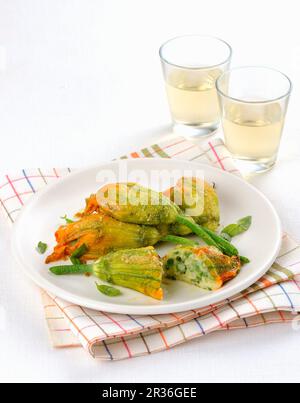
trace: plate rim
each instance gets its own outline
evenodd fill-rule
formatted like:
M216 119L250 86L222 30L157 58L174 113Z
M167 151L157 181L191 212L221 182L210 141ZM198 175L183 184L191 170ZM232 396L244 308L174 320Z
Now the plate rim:
M278 214L275 208L271 202L261 191L241 177L215 167L209 164L179 159L175 159L177 163L192 164L204 169L208 169L222 175L230 176L244 185L250 188L266 202L271 210L276 223L278 238L272 255L260 270L242 282L243 285L236 284L231 290L225 289L221 289L216 293L210 293L195 300L164 305L151 306L143 305L112 304L108 302L102 301L96 303L91 299L85 297L77 296L70 292L58 287L42 277L36 277L32 272L33 264L24 262L18 252L18 246L17 237L18 229L22 223L22 219L30 208L32 204L44 194L50 192L63 182L92 170L100 169L108 165L119 164L120 160L98 163L85 168L79 169L61 178L55 183L50 184L33 195L31 199L22 209L13 225L11 240L11 249L14 259L23 272L28 277L37 285L49 293L54 295L67 301L90 309L119 314L151 315L162 314L175 313L198 309L211 305L216 304L233 296L238 294L249 287L261 278L269 269L275 261L278 256L282 243L282 224ZM172 160L167 158L143 158L139 159L127 159L128 162L144 161L155 163L155 161ZM203 303L199 302L199 299L204 299Z

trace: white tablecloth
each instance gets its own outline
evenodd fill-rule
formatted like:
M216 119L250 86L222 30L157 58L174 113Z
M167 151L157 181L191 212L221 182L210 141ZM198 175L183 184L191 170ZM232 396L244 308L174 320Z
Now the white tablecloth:
M15 168L46 166L66 166L79 167L113 158L162 138L170 133L170 122L157 52L158 47L164 40L182 33L197 32L221 36L232 44L234 51L234 64L263 64L277 67L290 75L294 83L294 92L289 111L279 163L273 171L254 179L253 183L271 199L281 216L285 229L300 241L300 216L299 212L300 190L300 129L298 120L300 99L299 83L300 49L299 35L295 35L299 23L295 0L273 2L257 0L249 1L249 6L235 0L187 1L168 0L158 1L110 0L86 1L56 0L32 1L11 0L0 4L0 174ZM0 285L0 381L140 382L229 381L233 382L300 381L300 368L299 331L283 325L212 335L164 353L122 362L102 363L93 360L81 349L53 350L49 343L38 291L16 268L11 259L9 240L4 229L0 227L1 280Z

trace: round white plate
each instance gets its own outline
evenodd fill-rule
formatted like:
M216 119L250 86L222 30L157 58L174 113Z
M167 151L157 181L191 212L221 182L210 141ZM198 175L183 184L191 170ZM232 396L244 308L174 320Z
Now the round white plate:
M169 281L164 285L165 299L160 302L132 290L122 288L122 296L112 298L100 294L95 287L95 278L82 276L56 276L50 273L44 261L45 257L38 254L35 248L40 240L49 244L49 253L55 244L54 233L63 222L60 217L66 214L70 217L84 206L85 198L99 189L102 185L95 180L99 173L109 170L118 174L120 162L115 162L87 169L71 174L39 192L23 210L14 228L12 249L14 255L29 277L42 288L56 296L76 304L93 309L124 314L162 314L190 310L217 303L238 293L247 288L265 274L275 260L280 249L282 232L279 218L274 208L262 193L238 177L206 165L168 159L137 159L135 160L126 160L126 167L121 167L122 173L127 170L129 175L137 170L149 174L155 170L173 175L176 170L179 178L182 171L188 171L192 174L202 170L207 181L215 183L220 200L222 225L226 225L248 215L253 216L253 224L249 231L234 240L241 254L250 258L251 263L243 267L239 275L216 292L206 292L194 286L178 281ZM157 248L162 257L169 247L164 245ZM159 190L165 186L163 182L159 185L159 180L155 186ZM141 175L140 183L145 185L144 180Z

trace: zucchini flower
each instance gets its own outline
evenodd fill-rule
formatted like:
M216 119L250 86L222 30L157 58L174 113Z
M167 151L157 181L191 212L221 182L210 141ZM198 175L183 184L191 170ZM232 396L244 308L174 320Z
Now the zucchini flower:
M84 265L55 266L49 270L55 275L76 274L83 274L90 273L102 280L112 284L132 289L159 300L163 299L162 279L163 277L163 265L159 256L153 247L148 247L139 249L123 250L110 253L96 261L94 264Z
M145 226L125 223L118 221L111 217L97 213L82 217L79 221L60 227L56 233L57 246L55 248L53 253L47 258L46 263L50 263L71 257L74 252L83 245L86 245L86 252L80 257L82 262L89 260L95 260L104 255L112 251L123 249L131 249L143 247L152 246L159 242L162 236L158 229L150 226Z
M207 245L216 247L221 251L230 256L235 256L239 254L238 250L229 242L214 232L219 226L220 217L219 200L214 188L207 183L197 178L181 178L176 187L170 189L164 194L145 188L137 184L129 183L110 184L100 189L97 195L92 195L86 202L86 208L81 215L84 216L101 212L121 222L129 223L142 224L146 226L156 226L161 236L161 240L165 240L166 235L184 236L194 233L200 237ZM175 240L174 236L171 239Z
M196 223L205 227L212 231L216 231L219 226L220 220L220 212L218 196L214 188L209 184L197 178L181 178L175 186L164 193L168 197L181 208L186 215L191 215Z
M107 185L98 191L96 198L100 209L105 213L120 221L130 223L157 226L163 224L167 224L167 225L175 223L178 215L182 214L178 206L177 206L167 197L161 193L148 189L134 183L120 183Z
M163 228L163 232L166 234L172 234L182 236L186 236L191 234L192 230L186 226L177 222L176 223L169 225L164 223L160 223L158 226L159 230ZM83 217L92 214L96 212L101 212L101 208L98 203L97 201L97 197L94 193L88 198L86 200L86 205L85 209L81 212L77 213L77 217ZM190 222L194 222L193 218L191 217L185 216ZM183 215L184 215L182 211L181 211L175 206L177 210L177 212ZM139 220L140 222L140 217Z

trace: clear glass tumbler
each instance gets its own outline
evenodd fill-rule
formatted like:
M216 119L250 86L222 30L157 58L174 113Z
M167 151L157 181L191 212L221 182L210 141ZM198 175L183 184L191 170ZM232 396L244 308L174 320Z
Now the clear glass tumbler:
M225 140L227 147L237 161L240 168L247 173L258 173L266 171L272 168L276 162L292 86L290 79L282 73L273 69L262 67L241 67L225 72L217 81L217 89L219 96Z
M197 35L189 35L172 39L162 45L159 52L162 64L166 85L166 89L172 117L176 127L184 134L199 136L205 136L211 134L218 128L220 120L220 115L216 85L216 81L230 66L232 51L231 47L224 41L216 38Z

